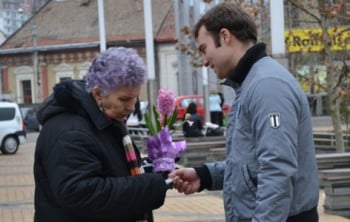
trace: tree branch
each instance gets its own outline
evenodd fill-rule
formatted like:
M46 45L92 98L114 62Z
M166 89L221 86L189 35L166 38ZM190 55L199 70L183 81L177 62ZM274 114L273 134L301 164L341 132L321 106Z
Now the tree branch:
M312 13L305 8L303 6L292 0L285 0L288 2L292 4L292 6L293 6L301 10L305 13L313 18L317 21L317 23L321 24L321 19L316 15L313 13Z
M339 86L343 83L345 82L345 78L346 78L349 71L349 70L346 64L345 60L341 61L343 62L343 66L338 79L337 86Z

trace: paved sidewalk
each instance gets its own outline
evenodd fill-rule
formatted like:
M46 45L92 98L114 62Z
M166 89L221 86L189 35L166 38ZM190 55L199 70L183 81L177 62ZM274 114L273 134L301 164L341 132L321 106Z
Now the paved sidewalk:
M10 156L0 154L0 222L33 222L34 184L32 169L33 165L33 160L34 142L28 142L21 146L17 154ZM193 195L185 196L174 190L170 190L167 194L167 198L164 205L160 208L154 211L155 222L224 222L224 213L222 200L220 192L203 192ZM322 205L323 199L322 190L321 192L319 208L320 218L320 222L350 222L350 219L324 213Z
M34 143L26 143L28 144L21 145L17 154L15 155L4 155L0 154L0 222L33 222L34 185L33 172L33 157Z

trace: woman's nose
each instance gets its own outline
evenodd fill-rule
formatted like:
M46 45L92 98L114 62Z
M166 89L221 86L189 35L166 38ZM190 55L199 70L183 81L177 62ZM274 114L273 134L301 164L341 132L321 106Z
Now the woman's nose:
M135 108L135 102L129 102L128 104L127 102L126 109L130 112L134 112Z
M135 108L135 104L133 104L129 105L131 104L127 105L127 110L130 112L134 112Z

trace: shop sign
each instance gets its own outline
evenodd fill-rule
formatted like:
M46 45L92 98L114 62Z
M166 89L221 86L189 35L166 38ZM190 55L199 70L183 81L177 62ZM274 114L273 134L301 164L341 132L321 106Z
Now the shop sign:
M324 47L325 42L322 38L322 29L291 29L285 31L285 42L287 51L291 53L296 52L316 52L321 51ZM335 51L344 50L350 50L350 28L330 28L328 31L331 37L331 49Z

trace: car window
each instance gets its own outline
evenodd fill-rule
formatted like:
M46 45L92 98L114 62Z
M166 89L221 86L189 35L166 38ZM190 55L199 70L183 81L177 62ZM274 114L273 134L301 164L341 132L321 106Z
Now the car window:
M200 100L200 103L203 107L204 105L204 99L202 98L198 99Z
M6 107L8 108L0 108L0 121L5 121L12 120L15 116L15 108L11 107Z
M182 99L180 106L183 107L187 107L188 101L189 100L185 99L183 101Z
M196 98L187 98L189 99L185 99L182 101L183 105L181 103L181 106L185 107L186 109L191 102L192 104L192 102L197 104Z
M186 99L185 99L181 101L180 106L183 107L187 107L186 103L187 104L188 103Z

